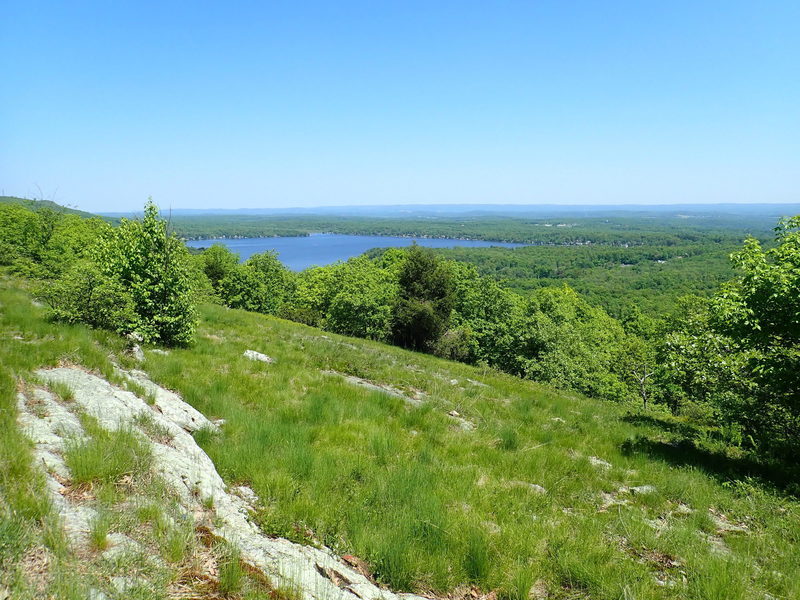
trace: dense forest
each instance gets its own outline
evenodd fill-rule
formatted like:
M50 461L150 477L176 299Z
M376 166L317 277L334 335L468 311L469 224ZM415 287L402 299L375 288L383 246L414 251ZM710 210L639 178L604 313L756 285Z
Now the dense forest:
M719 264L704 267L713 274L703 285L716 287L710 297L689 296L671 300L660 314L652 316L659 301L656 290L647 290L653 301L646 312L629 302L617 318L593 301L615 282L574 281L585 297L568 284L571 269L626 260L634 266L615 270L628 273L639 261L687 264L704 256L676 242L690 238L705 244L732 243L732 236L688 230L647 232L641 225L635 236L662 240L661 248L641 248L631 259L613 247L571 248L578 251L568 262L559 253L540 266L517 264L519 282L542 279L542 285L516 284L528 293L521 295L498 279L490 248L484 261L465 262L464 250L438 254L416 246L403 250L395 249L297 273L289 272L271 252L250 257L244 264L221 244L192 256L151 202L140 220L124 220L116 227L104 221L14 204L0 205L0 262L12 271L41 281L39 295L51 308L53 318L134 334L153 344L184 345L193 343L196 302L213 302L294 320L338 333L381 341L471 364L481 365L611 402L625 402L679 418L691 426L691 444L708 445L762 461L787 460L800 448L800 410L796 392L800 367L800 275L800 217L777 222L773 245L767 250L757 238L750 237L733 252L729 282L716 286L726 272ZM681 281L666 276L663 284L681 289ZM608 239L622 240L618 231L608 231Z
M674 308L679 297L689 294L709 296L734 274L729 255L741 246L741 241L729 240L717 242L700 241L669 246L649 245L627 247L587 246L570 247L556 246L531 246L515 248L470 248L436 249L440 256L474 265L480 274L491 276L522 296L544 287L567 284L592 304L600 306L615 316L621 317L635 308L654 316Z

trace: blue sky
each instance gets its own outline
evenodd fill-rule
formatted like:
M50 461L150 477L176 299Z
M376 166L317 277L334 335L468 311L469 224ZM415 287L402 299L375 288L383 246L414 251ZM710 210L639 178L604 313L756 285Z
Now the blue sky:
M163 207L223 208L408 203L575 203L798 202L800 198L800 2L562 2L430 2L46 2L6 0L0 9L0 190L6 194L42 197L92 210L136 210L150 195Z

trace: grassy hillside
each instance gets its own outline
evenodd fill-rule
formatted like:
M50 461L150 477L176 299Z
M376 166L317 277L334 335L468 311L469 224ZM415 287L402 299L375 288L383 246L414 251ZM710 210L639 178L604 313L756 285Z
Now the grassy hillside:
M510 599L543 598L732 598L800 598L800 504L785 492L792 484L768 473L758 473L732 455L700 449L713 446L713 438L696 445L684 440L708 435L655 414L629 414L625 408L564 393L515 378L366 341L342 337L271 317L205 305L196 345L162 354L146 349L142 368L157 382L176 391L205 415L226 420L221 435L200 434L198 439L228 483L247 483L262 498L258 519L264 531L364 558L377 579L395 589L443 594L470 583ZM132 359L122 355L123 342L111 334L49 323L17 281L5 279L0 286L0 389L3 424L0 476L3 491L22 488L24 445L10 431L15 377L29 378L32 369L61 362L76 363L109 375L111 357L131 367ZM352 375L403 393L412 401L352 383L338 374ZM241 355L250 348L275 358L275 364L256 363ZM9 561L8 528L0 528L0 563ZM24 556L24 541L13 551Z

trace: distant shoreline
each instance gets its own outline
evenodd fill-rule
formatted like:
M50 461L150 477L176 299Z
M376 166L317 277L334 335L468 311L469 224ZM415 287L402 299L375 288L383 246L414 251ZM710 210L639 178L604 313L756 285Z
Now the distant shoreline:
M351 233L342 233L334 231L323 231L319 232L308 232L304 234L293 233L284 235L280 234L253 236L238 236L234 235L228 236L206 237L183 237L183 241L200 241L235 240L308 237L324 235L337 235L354 237L358 236L415 239L435 239L459 241L486 242L494 242L506 244L531 245L540 245L540 242L521 242L510 240L493 239L470 237L457 237L442 235L419 235L407 234Z

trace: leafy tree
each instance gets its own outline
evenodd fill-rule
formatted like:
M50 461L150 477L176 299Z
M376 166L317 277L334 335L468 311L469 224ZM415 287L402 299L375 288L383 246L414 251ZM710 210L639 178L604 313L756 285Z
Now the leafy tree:
M336 286L325 316L325 328L338 333L378 340L387 340L391 330L392 301L396 294L396 286L390 274L376 265L373 261L363 258L355 258L335 267L336 277L331 280Z
M238 265L225 276L219 283L218 292L224 303L232 308L236 308L265 313L273 312L277 304L274 297L268 288L263 274L249 264Z
M207 302L220 304L221 300L214 286L205 271L205 263L203 259L202 253L193 254L190 249L190 254L188 258L188 266L190 282L190 286L193 292L194 302L198 303Z
M748 238L743 249L732 256L733 263L740 274L722 289L713 301L710 322L713 330L734 341L746 362L752 385L751 393L736 408L738 421L763 444L778 452L794 452L800 447L800 323L800 216L780 220L776 230L776 246L766 251L756 239Z
M718 414L723 413L729 426L738 422L736 415L743 411L742 402L750 393L752 382L748 375L748 359L734 339L722 334L713 327L710 300L694 297L686 297L679 300L677 316L671 318L668 325L669 329L656 349L657 361L660 365L659 380L660 391L673 412L679 415L688 404L697 403Z
M284 314L291 319L313 326L321 326L324 322L331 303L336 293L336 287L337 275L339 266L335 264L324 267L313 267L301 272L297 278L291 303L290 311L284 310Z
M595 397L620 401L628 394L625 386L615 371L625 334L620 324L601 309L588 304L571 288L565 286L561 288L545 288L536 292L527 303L522 318L516 326L517 333L512 350L512 372L561 387L574 389Z
M316 267L299 273L290 303L292 312L284 311L287 316L338 333L379 340L388 340L391 327L392 302L396 294L396 284L391 273L376 262L365 257L357 257L349 260L324 267Z
M519 297L504 288L491 278L479 276L475 267L464 263L451 263L450 268L454 282L452 326L454 330L446 336L445 344L437 353L443 356L471 362L483 361L499 368L508 368L508 358L520 316L522 303ZM453 347L456 342L460 343L460 348Z
M642 408L647 409L648 403L657 392L655 377L657 373L656 350L654 346L643 338L633 335L626 335L621 346L620 361L618 367L623 380L642 403Z
M217 285L219 295L228 306L269 314L277 315L292 292L294 285L294 276L278 260L274 252L270 252L254 255L243 264L230 264L230 258L220 251L214 255L222 259L216 262L225 264L226 274Z
M206 275L215 289L219 287L220 282L239 264L239 258L238 254L232 252L224 245L220 243L215 243L211 247L206 249L202 254L203 269Z
M659 337L662 332L663 326L659 320L642 313L640 309L634 306L621 321L626 334L621 346L621 352L616 370L628 386L634 396L641 400L643 408L647 408L649 402L660 399L657 381L660 372L657 354L657 346Z
M123 219L120 225L101 237L92 252L92 257L102 275L119 282L130 295L133 301L135 316L131 329L139 333L148 341L182 345L192 341L196 324L196 312L193 305L188 253L185 246L175 235L168 232L166 222L159 217L158 207L151 201L147 201L142 220Z
M401 346L417 350L427 350L448 327L453 305L453 287L452 276L445 263L440 260L428 249L424 249L415 244L408 249L406 258L399 272L398 283L398 298L393 311L393 320L392 327L395 343Z
M0 264L10 265L15 272L34 278L56 278L78 260L84 257L99 235L108 230L110 226L99 218L84 219L74 215L62 213L48 207L32 210L18 204L1 204L0 209Z
M268 310L264 311L270 314L278 314L286 300L293 295L295 280L294 274L290 271L278 260L276 252L272 251L252 255L245 264L258 272L261 276L270 298L268 302L269 306Z

